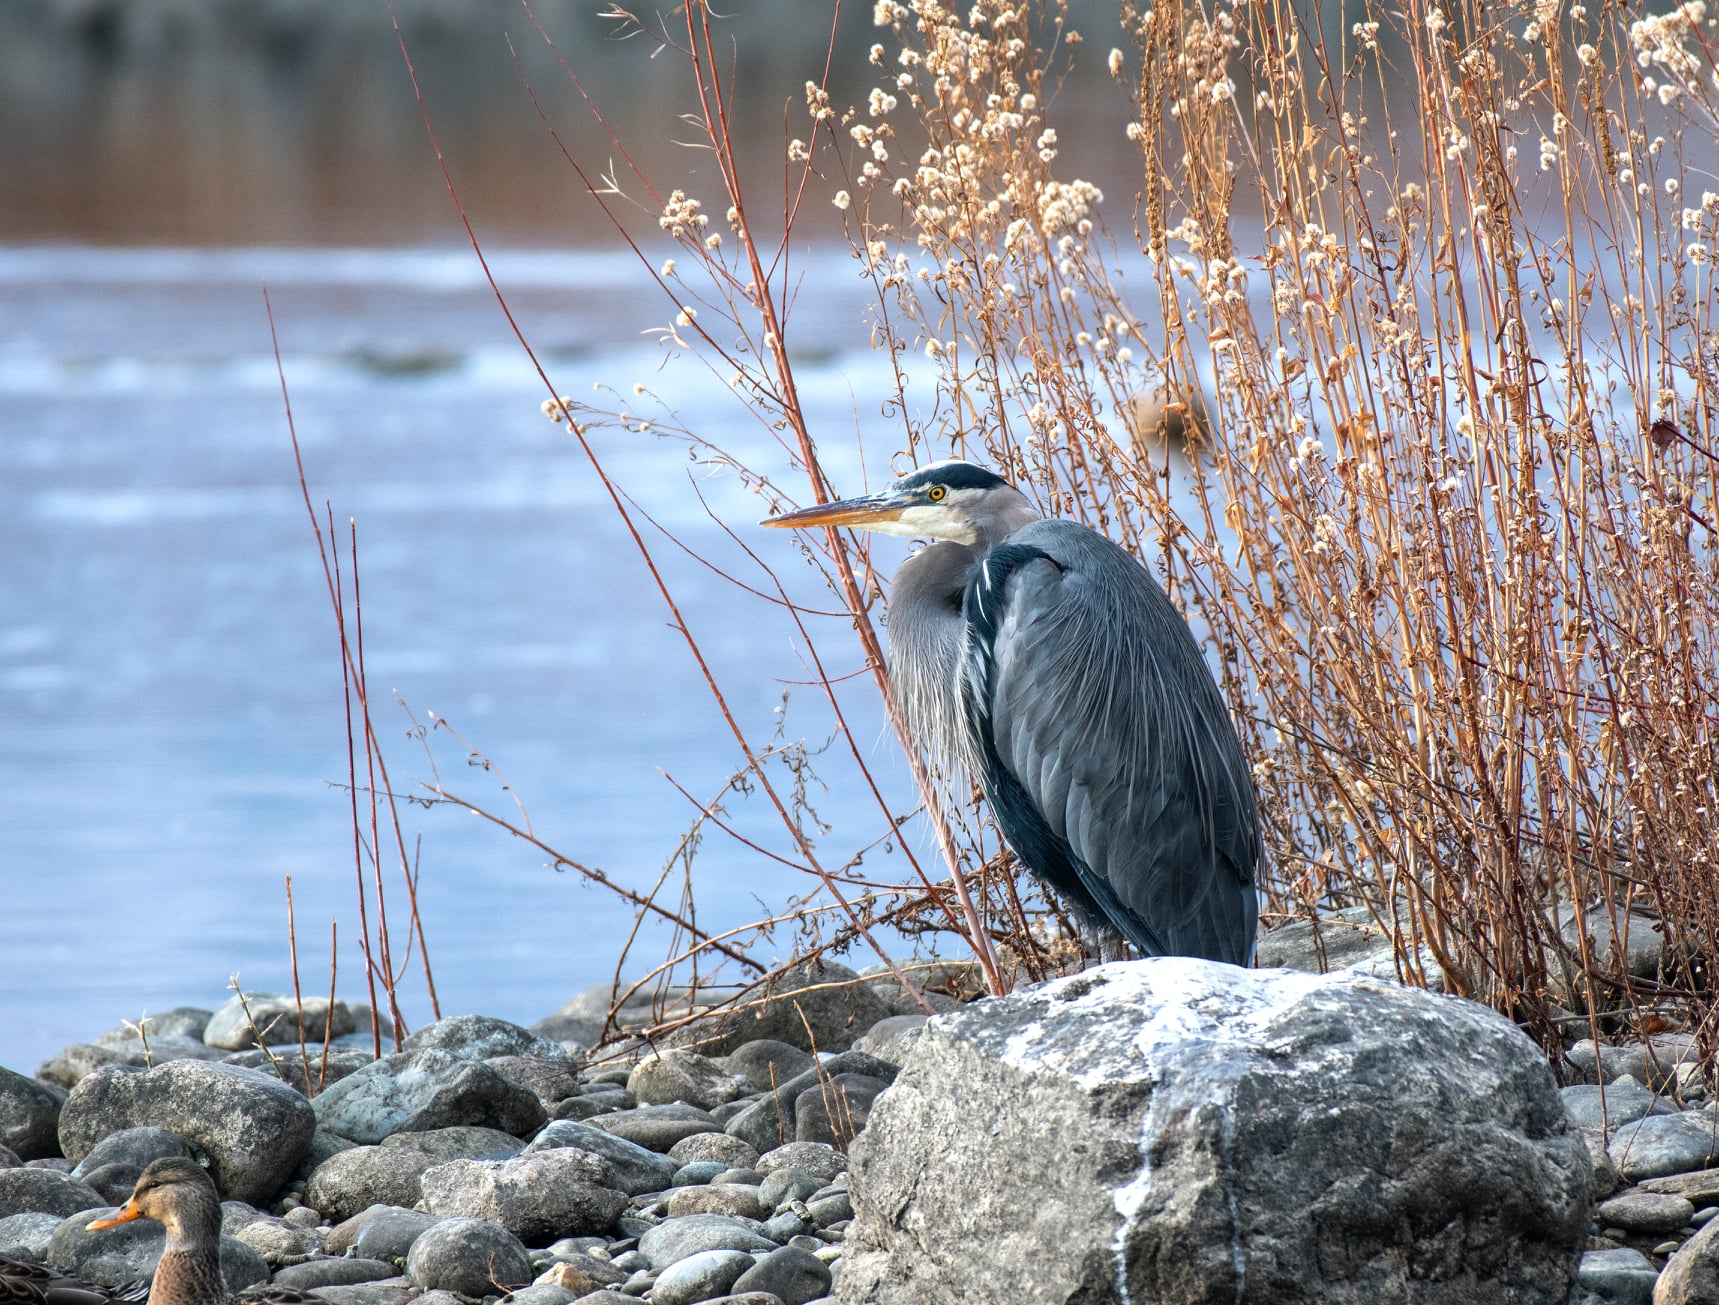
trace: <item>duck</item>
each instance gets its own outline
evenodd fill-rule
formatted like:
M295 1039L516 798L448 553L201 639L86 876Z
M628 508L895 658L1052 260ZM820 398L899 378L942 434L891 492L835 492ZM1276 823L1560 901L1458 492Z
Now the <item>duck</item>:
M132 1282L116 1288L99 1286L12 1253L0 1255L0 1305L135 1305L148 1299L150 1286L144 1282Z
M148 1299L150 1305L307 1305L327 1305L326 1300L315 1293L261 1284L231 1294L225 1286L220 1261L221 1204L215 1182L203 1168L187 1158L172 1157L154 1160L141 1173L129 1198L113 1215L90 1222L86 1229L97 1232L137 1219L152 1219L166 1226L166 1248L156 1268ZM63 1302L40 1302L44 1305L93 1305L76 1300Z

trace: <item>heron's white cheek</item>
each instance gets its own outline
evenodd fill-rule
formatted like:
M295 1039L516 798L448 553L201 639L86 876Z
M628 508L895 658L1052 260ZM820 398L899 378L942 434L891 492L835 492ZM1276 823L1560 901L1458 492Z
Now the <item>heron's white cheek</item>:
M900 528L891 532L916 537L926 537L966 544L977 543L977 533L969 523L954 515L947 507L918 505L905 509L894 524Z

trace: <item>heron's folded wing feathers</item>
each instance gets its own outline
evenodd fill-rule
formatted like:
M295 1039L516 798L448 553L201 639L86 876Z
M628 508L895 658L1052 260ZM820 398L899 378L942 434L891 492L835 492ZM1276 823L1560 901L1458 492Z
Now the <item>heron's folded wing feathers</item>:
M1182 617L1135 559L1096 533L1068 522L1042 522L1018 533L1010 540L1042 549L1050 559L1016 567L1005 586L988 668L989 722L998 758L1012 771L1049 825L1074 851L1093 897L1118 926L1145 950L1204 955L1233 951L1242 932L1251 950L1254 869L1259 855L1259 837L1250 777L1224 702ZM1245 961L1245 952L1220 958Z

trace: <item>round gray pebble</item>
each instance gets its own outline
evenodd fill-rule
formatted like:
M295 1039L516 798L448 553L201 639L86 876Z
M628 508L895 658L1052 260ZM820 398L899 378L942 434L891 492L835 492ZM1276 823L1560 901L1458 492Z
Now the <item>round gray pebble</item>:
M667 1214L671 1219L699 1213L709 1213L735 1216L745 1219L760 1220L769 1213L760 1200L758 1187L729 1184L714 1184L675 1189L670 1195L667 1204Z
M768 1207L776 1210L789 1200L805 1200L821 1189L823 1184L811 1175L799 1169L789 1167L777 1169L765 1176L761 1184L761 1198Z
M407 1261L407 1272L415 1284L424 1289L445 1289L464 1296L479 1297L495 1294L496 1289L527 1284L534 1278L530 1258L520 1240L498 1224L475 1218L447 1218L425 1230L413 1243Z
M650 1228L641 1235L638 1248L653 1267L660 1270L692 1255L709 1250L739 1250L749 1252L765 1252L775 1249L775 1244L755 1230L756 1225L746 1220L718 1214L696 1214L670 1220Z
M757 1262L738 1278L733 1285L735 1292L754 1291L773 1293L785 1305L802 1305L829 1292L832 1279L828 1266L816 1256L799 1247L786 1246L758 1258Z
M816 1142L793 1142L778 1147L764 1154L757 1163L757 1169L767 1175L781 1168L797 1168L826 1184L849 1168L847 1157L832 1146Z
M684 1165L697 1161L721 1161L723 1168L754 1166L758 1160L758 1152L744 1140L719 1131L692 1134L678 1141L668 1151L669 1159L679 1165Z
M1683 1197L1636 1191L1614 1197L1599 1204L1594 1213L1595 1219L1600 1223L1639 1233L1668 1233L1678 1231L1689 1223L1694 1214L1694 1205Z
M672 1180L672 1186L678 1187L707 1184L715 1180L717 1176L727 1171L725 1165L720 1160L697 1160L683 1165L676 1171Z
M726 1294L740 1276L755 1265L754 1256L737 1250L714 1249L689 1256L664 1269L656 1278L651 1295L653 1305L690 1305Z

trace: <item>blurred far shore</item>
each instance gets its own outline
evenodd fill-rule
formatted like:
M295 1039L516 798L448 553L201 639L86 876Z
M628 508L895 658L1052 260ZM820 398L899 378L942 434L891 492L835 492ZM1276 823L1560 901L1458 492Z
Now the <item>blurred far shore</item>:
M680 22L672 7L631 8L632 23L603 0L490 0L309 0L5 0L0 18L0 241L120 245L403 245L463 240L402 54L406 46L441 150L479 237L515 244L589 245L613 238L612 226L586 194L562 147L595 177L635 162L659 189L717 190L714 163L679 116L699 112L683 57L663 40ZM751 0L719 22L737 146L756 193L777 202L788 141L811 135L804 85L829 70L832 101L861 104L881 74L866 57L877 35L870 4L809 5L800 0ZM1104 53L1121 39L1115 6L1084 0L1070 10L1085 39L1058 94L1063 121L1083 127L1064 155L1078 166L1084 151L1124 154L1122 98L1104 75ZM840 236L840 214L821 204L796 220L802 236ZM646 221L652 216L625 198L621 210Z

